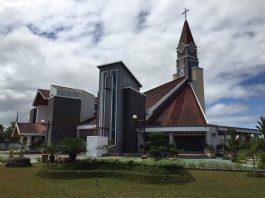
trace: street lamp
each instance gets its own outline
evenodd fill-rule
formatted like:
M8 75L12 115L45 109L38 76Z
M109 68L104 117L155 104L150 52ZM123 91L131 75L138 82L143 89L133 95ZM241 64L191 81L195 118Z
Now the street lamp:
M138 119L138 117L135 113L132 117L133 121L136 122L143 122L143 154L145 157L145 120L146 122L145 117L144 115L144 119Z

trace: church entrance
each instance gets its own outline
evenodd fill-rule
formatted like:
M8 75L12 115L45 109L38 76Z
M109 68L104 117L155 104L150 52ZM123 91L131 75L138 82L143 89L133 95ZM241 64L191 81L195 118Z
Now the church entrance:
M204 150L205 140L205 136L175 136L175 141L176 145L179 150L190 151L202 151Z

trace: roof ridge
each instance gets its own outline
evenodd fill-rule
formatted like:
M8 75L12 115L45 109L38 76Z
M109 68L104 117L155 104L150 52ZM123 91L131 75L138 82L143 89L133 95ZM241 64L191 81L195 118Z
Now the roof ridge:
M68 87L57 85L52 84L51 86L62 88L64 88L78 91L84 92L91 95L95 97L95 96L87 91L80 89L69 87Z
M185 77L180 77L182 78L175 79L167 82L163 84L153 88L142 93L145 94L150 91L152 91L156 89L161 88L161 87L171 83L175 81L177 81L184 78Z

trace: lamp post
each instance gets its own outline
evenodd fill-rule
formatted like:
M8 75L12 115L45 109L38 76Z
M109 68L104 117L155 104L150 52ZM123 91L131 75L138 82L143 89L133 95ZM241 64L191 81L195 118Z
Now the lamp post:
M144 119L139 119L137 115L135 113L132 117L133 121L138 122L143 122L143 154L145 157L145 125L146 119L145 121L145 117L144 115Z

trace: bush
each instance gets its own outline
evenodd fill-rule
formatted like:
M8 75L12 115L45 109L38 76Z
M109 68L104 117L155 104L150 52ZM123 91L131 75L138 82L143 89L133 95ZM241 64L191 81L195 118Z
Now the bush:
M94 177L115 178L126 179L131 181L135 181L149 183L180 183L192 181L194 180L192 176L184 169L182 165L175 161L163 160L157 161L149 160L137 161L131 160L105 159L92 158L87 160L76 161L75 163L59 164L49 164L45 165L43 169L36 174L43 177L52 178L87 178Z
M68 154L69 155L69 159L72 163L73 162L76 160L77 154L82 152L86 151L86 145L85 141L81 138L64 138L60 144L59 146L59 150L61 150L63 152Z
M206 151L207 152L212 153L216 152L214 150L214 147L211 145L206 145L205 149Z
M8 160L5 165L5 167L31 167L32 165L29 158L13 158L15 159Z

